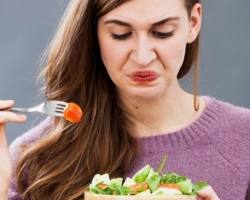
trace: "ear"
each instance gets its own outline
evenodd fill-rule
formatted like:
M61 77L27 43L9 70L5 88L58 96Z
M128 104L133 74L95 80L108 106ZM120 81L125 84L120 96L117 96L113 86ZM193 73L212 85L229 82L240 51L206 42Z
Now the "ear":
M193 7L191 11L190 18L189 17L190 23L190 28L189 32L188 39L187 43L191 43L195 40L199 33L201 28L202 20L202 7L200 3L196 3Z

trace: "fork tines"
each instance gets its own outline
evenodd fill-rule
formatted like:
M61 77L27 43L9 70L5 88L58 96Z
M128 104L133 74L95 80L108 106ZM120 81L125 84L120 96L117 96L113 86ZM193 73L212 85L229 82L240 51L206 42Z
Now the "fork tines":
M55 112L58 113L63 113L67 105L68 104L62 104L60 103L56 105L56 107Z

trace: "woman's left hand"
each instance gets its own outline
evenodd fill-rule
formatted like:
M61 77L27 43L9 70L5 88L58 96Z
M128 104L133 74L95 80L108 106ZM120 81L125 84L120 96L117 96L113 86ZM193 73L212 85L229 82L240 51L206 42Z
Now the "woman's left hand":
M207 186L202 189L198 191L198 197L202 198L204 200L220 200L216 193L215 192L212 188L211 186Z

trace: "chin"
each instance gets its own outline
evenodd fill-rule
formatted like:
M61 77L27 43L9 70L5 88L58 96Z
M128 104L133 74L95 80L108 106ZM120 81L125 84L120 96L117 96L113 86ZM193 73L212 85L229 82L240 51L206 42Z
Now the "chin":
M156 99L160 97L162 93L154 91L153 92L151 91L152 92L146 91L148 92L144 91L142 92L141 90L140 92L136 92L131 94L130 97L131 95L134 99L143 100L152 100Z

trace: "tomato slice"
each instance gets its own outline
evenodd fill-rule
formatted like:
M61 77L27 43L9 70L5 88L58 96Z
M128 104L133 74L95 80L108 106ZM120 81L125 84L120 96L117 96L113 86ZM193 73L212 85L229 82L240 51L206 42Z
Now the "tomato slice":
M105 183L98 185L98 189L102 190L103 189L109 186L107 185L109 184L103 184Z
M172 183L163 183L165 184L161 184L157 187L160 188L169 188L176 189L180 190L180 186L178 184Z
M147 190L149 187L147 183L138 183L134 185L127 187L130 188L132 190L131 194L136 194L143 191Z
M81 109L76 103L70 102L64 111L64 113L63 113L66 120L67 120L74 123L77 122L79 122L81 119L83 113Z

